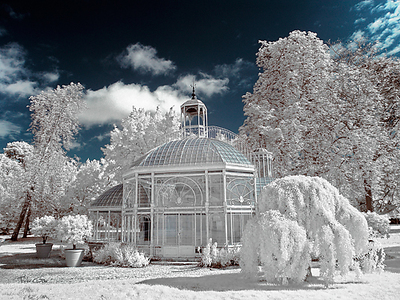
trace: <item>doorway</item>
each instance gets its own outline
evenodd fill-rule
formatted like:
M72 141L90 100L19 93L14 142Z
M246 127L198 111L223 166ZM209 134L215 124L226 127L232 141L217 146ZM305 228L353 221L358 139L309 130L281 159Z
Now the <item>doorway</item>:
M163 254L166 257L183 257L196 256L195 249L196 246L200 246L202 239L202 235L205 234L205 215L201 214L187 213L175 213L173 214L165 214L164 217L165 223Z

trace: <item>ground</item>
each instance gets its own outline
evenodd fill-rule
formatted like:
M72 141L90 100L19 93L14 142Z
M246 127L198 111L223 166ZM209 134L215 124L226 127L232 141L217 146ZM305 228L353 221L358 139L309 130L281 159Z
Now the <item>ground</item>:
M72 268L66 268L64 259L60 258L59 244L55 244L50 259L36 259L35 254L35 244L41 239L29 237L16 242L4 240L0 244L0 299L147 299L281 299L399 299L400 291L400 224L391 227L391 238L381 240L387 254L385 271L379 274L368 274L358 279L353 272L345 277L337 276L333 285L328 288L324 287L323 283L318 276L318 268L313 268L313 278L307 283L297 286L279 286L267 284L261 280L247 279L240 272L240 268L234 267L223 269L198 268L195 264L185 263L176 264L166 263L151 264L147 267L138 269L107 267L84 261L82 267Z

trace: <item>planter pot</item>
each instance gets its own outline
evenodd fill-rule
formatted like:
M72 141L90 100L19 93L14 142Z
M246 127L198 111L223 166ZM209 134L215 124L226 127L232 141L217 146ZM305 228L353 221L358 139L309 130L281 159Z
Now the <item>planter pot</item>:
M66 265L69 267L76 267L81 265L82 260L84 256L84 249L66 249L65 251Z
M39 243L34 245L36 245L36 253L38 258L48 258L52 249L53 244L52 243L48 243L42 244L44 243Z

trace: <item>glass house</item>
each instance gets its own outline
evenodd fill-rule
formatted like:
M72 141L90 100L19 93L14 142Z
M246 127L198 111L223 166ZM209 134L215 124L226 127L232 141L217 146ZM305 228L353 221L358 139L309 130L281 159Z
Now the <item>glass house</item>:
M123 183L107 191L94 201L90 209L95 225L94 240L99 241L117 240L134 244L141 250L153 257L168 258L189 258L198 256L200 248L206 246L210 238L221 247L227 247L240 243L243 230L247 221L254 213L258 193L262 187L272 181L272 154L262 148L251 153L237 138L235 134L225 129L207 125L207 109L203 102L197 99L193 91L192 98L181 105L181 127L180 138L166 142L150 151L132 164L131 168L123 177Z

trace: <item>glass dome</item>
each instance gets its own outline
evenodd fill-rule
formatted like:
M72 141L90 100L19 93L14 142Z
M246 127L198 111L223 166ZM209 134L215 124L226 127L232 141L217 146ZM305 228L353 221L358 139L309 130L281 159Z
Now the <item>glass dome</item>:
M249 166L252 166L251 162L240 152L231 145L219 140L206 138L186 138L186 139L170 141L154 149L135 162L132 166L139 166L144 167L149 166L194 165L212 163L220 163L237 164Z
M91 205L92 209L94 207L122 207L123 199L123 184L119 184L119 185L113 187L108 190L99 196Z

